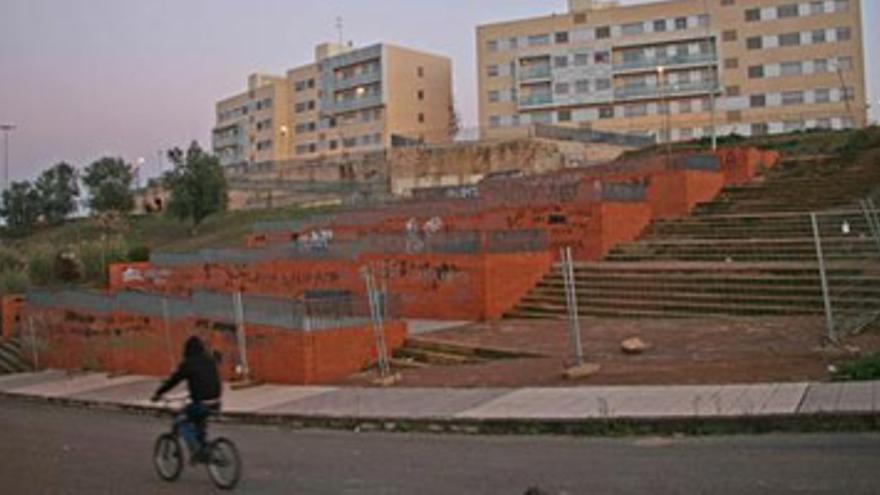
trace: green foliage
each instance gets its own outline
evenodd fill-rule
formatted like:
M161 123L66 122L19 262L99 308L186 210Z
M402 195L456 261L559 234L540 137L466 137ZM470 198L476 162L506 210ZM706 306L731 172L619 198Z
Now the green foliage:
M0 272L0 293L7 294L20 294L26 292L29 286L29 281L27 272L23 270L13 270Z
M840 365L838 370L835 374L834 378L838 381L867 381L880 379L880 354L876 354L858 360Z
M840 149L841 156L845 159L853 159L860 153L866 150L880 148L880 127L876 126L872 126L861 129L855 131L850 134Z
M84 242L74 248L78 258L81 262L83 267L83 277L87 283L104 284L107 280L107 268L112 264L126 261L127 248L121 238L112 238L114 239L99 240Z
M185 153L177 148L169 152L169 157L175 168L164 177L164 185L171 193L168 211L172 216L180 220L190 220L195 228L211 214L225 211L227 203L227 184L223 169L217 157L203 151L197 143L193 142Z
M39 195L41 210L44 220L49 224L57 224L62 222L71 214L76 211L76 200L80 194L77 172L74 168L65 162L61 162L53 167L44 171L36 181L35 188Z
M0 214L6 221L7 226L14 235L20 235L30 232L36 225L42 211L39 193L29 181L12 183L9 189L3 192L0 207Z
M127 256L128 262L146 262L150 260L151 251L149 247L144 245L138 245L131 247L128 251Z
M134 196L131 187L133 179L133 169L131 165L126 163L122 159L105 157L93 163L87 167L83 176L83 181L89 191L89 206L93 212L100 213L109 212L128 213L134 208Z
M55 280L55 254L54 250L48 247L34 250L28 254L28 273L29 279L35 286L48 286L54 284Z

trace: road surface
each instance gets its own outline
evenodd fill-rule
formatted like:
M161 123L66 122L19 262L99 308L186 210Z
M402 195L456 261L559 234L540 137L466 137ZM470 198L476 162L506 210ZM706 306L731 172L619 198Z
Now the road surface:
M237 441L246 466L240 493L348 494L521 494L534 485L549 494L681 494L880 493L880 434L742 436L738 437L605 439L553 437L486 437L310 431L242 425L214 425L212 429ZM187 469L179 482L170 485L157 480L149 458L154 437L168 426L163 419L120 413L67 408L0 398L0 493L143 494L214 493L204 469Z

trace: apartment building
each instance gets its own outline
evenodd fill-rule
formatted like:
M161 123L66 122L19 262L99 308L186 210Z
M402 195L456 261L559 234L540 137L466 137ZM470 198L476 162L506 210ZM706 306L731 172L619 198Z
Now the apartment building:
M214 148L224 164L289 160L303 160L380 150L400 141L434 144L450 141L454 113L452 97L452 64L448 58L387 44L377 44L360 48L326 42L316 47L314 62L288 70L286 77L258 77L263 85L217 104L217 125L214 131ZM269 123L271 127L264 136L250 127L245 135L235 134L236 126L259 122L262 114L253 112L262 98L264 106L267 98L275 110L284 111L284 116L275 115ZM242 146L245 152L236 154L237 146Z
M544 123L650 135L662 139L682 140L735 133L748 136L788 132L810 128L847 128L867 125L867 111L860 0L671 0L630 6L607 0L570 0L567 13L477 27L480 123L491 137L518 133L526 125Z

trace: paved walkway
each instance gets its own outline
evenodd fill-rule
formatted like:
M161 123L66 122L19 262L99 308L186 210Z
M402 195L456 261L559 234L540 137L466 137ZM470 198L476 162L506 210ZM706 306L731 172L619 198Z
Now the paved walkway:
M880 382L855 383L799 383L709 386L651 386L491 389L358 388L265 385L238 390L227 389L224 396L224 411L262 415L289 415L298 417L421 420L553 420L610 419L707 418L813 415L818 413L833 414L880 414ZM74 374L51 370L42 372L0 376L0 393L23 396L64 399L131 406L158 407L147 400L160 382L156 378L139 376L109 377L102 373Z

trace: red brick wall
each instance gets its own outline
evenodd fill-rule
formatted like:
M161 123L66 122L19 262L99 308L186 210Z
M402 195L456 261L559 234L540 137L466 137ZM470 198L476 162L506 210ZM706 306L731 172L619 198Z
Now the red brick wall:
M554 261L554 252L539 252L537 253L523 253L501 254L486 257L483 288L485 304L484 317L489 320L497 320L502 318L505 313L516 305L524 296L528 294L552 268Z
M186 320L171 321L166 330L163 320L133 315L93 315L81 312L27 308L36 321L40 366L73 370L86 369L160 376L167 375L179 361L185 340L191 335L200 335L210 348L224 356L220 367L224 380L234 378L238 354L234 329L228 326L214 327L209 322ZM253 379L272 383L315 384L336 381L375 363L377 355L372 327L368 324L363 326L307 333L253 325L246 326L249 367ZM402 346L407 336L406 323L390 320L385 328L387 346L390 351Z
M15 337L16 330L19 326L21 315L21 309L24 299L22 295L4 295L2 298L2 331L0 335L4 339L11 339Z

